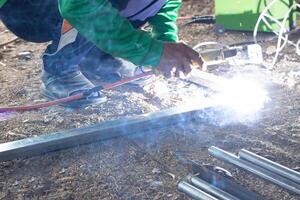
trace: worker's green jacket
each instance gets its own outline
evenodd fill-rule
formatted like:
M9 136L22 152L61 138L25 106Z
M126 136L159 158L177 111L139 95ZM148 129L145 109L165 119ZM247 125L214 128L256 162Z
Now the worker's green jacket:
M0 0L0 8L5 4L7 0Z
M181 4L181 0L167 0L157 14L149 19L148 22L152 27L152 31L149 33L141 30L135 29L127 19L121 16L120 12L114 8L109 0L59 0L59 9L64 19L65 19L85 37L96 44L100 49L116 57L120 57L128 60L138 65L144 65L158 66L163 50L163 41L177 41L177 32L176 19L178 14L178 10ZM0 7L4 5L7 0L0 0Z

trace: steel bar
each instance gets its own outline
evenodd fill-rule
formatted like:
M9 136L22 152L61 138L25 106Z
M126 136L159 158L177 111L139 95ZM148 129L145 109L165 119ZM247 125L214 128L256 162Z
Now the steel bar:
M218 199L203 191L186 182L187 181L180 181L178 184L178 190L186 194L192 198L196 200L218 200Z
M254 164L244 160L240 159L235 155L231 153L225 151L219 148L213 146L211 147L210 147L208 151L210 155L217 158L230 163L250 172L260 177L280 186L294 193L299 195L300 193L300 186L294 182L290 180L280 176L263 168L259 166L254 165Z
M216 197L221 200L238 200L240 199L218 188L195 176L190 175L186 177L189 183L190 183L199 189L200 189Z
M238 155L240 158L248 161L255 164L268 170L279 175L291 180L299 184L300 184L300 173L293 170L285 166L279 164L263 157L256 154L252 152L242 149L239 153Z
M4 161L22 157L26 157L72 147L93 142L136 133L140 133L150 131L156 131L162 128L177 124L189 122L196 119L205 123L205 112L212 109L207 106L196 107L186 106L181 107L177 107L170 109L123 119L103 122L93 125L81 128L67 130L24 139L1 144L0 145L0 161Z
M204 86L212 90L217 91L222 91L224 88L224 86L228 85L228 80L222 77L217 76L211 73L206 72L199 70L194 69L186 79L188 81L201 86Z

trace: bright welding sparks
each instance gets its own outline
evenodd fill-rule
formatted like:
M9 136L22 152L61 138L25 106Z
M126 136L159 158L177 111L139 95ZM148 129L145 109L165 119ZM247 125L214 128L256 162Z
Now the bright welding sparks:
M232 79L228 80L222 89L215 97L218 102L223 106L239 114L244 115L250 115L258 113L270 99L268 96L267 92L257 81L253 80L248 80L244 77L235 77Z

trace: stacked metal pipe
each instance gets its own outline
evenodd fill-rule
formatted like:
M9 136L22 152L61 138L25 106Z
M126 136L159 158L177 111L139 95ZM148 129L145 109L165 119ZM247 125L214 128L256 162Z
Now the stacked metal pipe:
M258 155L244 149L241 150L237 156L231 153L225 151L219 148L213 146L208 149L210 155L214 157L237 166L256 175L290 191L296 194L300 195L300 173L279 164Z
M185 193L192 198L196 200L218 200L218 199L212 196L206 192L198 188L187 182L183 180L178 183L178 190L184 193Z
M240 199L220 189L193 175L188 175L185 179L185 180L180 181L178 185L178 190L186 194L192 198L198 200L238 200Z
M236 183L232 176L230 172L220 167L211 165L201 165L194 161L189 159L185 159L181 161L189 168L192 174L189 175L179 182L178 186L178 190L188 195L194 199L208 199L231 200L260 200L265 199L257 193L250 191L246 188Z
M220 174L216 175L216 171L212 177L211 171L209 173L208 171L204 172L202 167L201 171L195 175L188 175L182 180L178 183L178 190L186 194L190 197L196 200L241 200L239 199L248 200L257 200L262 199L257 195L242 188L226 178L221 176ZM226 188L220 186L221 181L223 184L228 183ZM232 190L237 190L240 189L240 192L232 192ZM213 181L209 178L207 177L211 177ZM246 196L246 198L242 198Z

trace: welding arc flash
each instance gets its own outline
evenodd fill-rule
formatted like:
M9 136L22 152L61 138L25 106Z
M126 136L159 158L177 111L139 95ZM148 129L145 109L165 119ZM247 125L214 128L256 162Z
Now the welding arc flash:
M236 77L227 81L222 90L217 96L218 101L221 101L220 104L238 113L245 114L252 114L256 113L262 109L266 103L270 100L265 89L259 84L254 81L248 80L242 77Z

